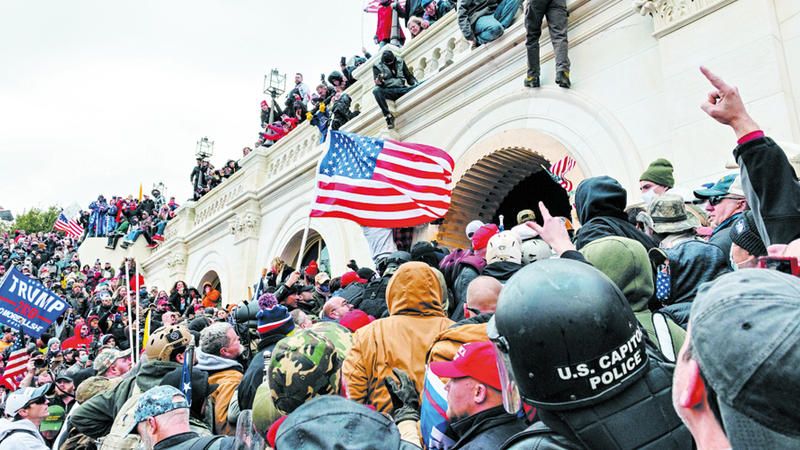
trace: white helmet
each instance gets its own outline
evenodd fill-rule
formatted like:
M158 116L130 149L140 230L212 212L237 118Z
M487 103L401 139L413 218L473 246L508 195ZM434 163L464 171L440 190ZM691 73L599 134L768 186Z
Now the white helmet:
M473 234L481 227L485 224L479 220L473 220L466 226L465 231L466 235L468 239L471 239Z
M489 241L487 246L486 255L487 264L499 261L507 261L522 264L521 244L516 234L510 231L504 231L493 236Z
M553 256L553 252L550 246L546 242L541 239L530 239L521 244L522 262L525 266L526 265L536 261L549 258Z

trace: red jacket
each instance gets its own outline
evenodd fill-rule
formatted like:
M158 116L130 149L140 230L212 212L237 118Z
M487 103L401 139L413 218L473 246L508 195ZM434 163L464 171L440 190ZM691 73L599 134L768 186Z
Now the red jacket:
M393 10L391 4L387 6L379 6L377 13L377 25L375 37L378 43L381 42L389 42L391 38L392 26L392 14ZM402 28L398 28L400 42L403 43L405 39ZM403 13L402 6L401 10L397 12L400 17Z
M89 329L87 325L83 324L75 328L73 336L65 340L64 341L61 346L62 350L71 349L76 349L82 346L84 346L87 350L91 347L92 339L91 333L86 338L82 338L80 333L83 328Z

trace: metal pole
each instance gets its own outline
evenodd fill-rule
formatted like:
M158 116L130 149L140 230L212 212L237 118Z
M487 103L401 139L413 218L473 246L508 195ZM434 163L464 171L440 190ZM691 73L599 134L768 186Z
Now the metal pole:
M399 0L398 0L393 3L392 18L392 27L390 39L390 43L395 46L399 47L402 45L399 38L400 34L399 17L399 11L398 13L399 5Z
M132 317L131 310L130 293L128 292L126 296L127 306L128 325L129 333L129 346L133 346L133 338ZM126 257L125 264L125 280L126 292L130 287L129 277L130 271L129 262ZM135 356L135 352L131 351L131 361L134 366L136 362Z
M136 289L136 332L135 336L136 344L135 351L131 353L135 354L135 361L138 362L140 358L139 359L140 343L140 323L141 319L140 308L140 289L139 268L137 263L135 269L135 275L136 279L135 283Z
M309 211L302 238L296 266L296 270L301 270L302 259L307 241L308 233L310 226L311 216Z

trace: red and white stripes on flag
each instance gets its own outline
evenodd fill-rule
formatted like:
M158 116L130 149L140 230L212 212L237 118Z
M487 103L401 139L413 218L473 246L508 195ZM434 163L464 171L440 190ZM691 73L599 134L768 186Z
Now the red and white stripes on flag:
M52 229L59 231L63 231L67 236L74 238L79 238L83 235L84 229L75 219L67 219L63 212L59 214L59 215Z
M377 13L378 9L381 5L380 4L380 0L367 0L363 9L364 12L371 13Z
M317 196L312 208L311 217L332 217L352 220L363 226L385 228L409 227L429 222L444 216L450 205L454 162L446 151L427 145L377 139L339 131L332 131L329 149L322 159L317 174Z
M571 192L573 188L572 182L565 178L565 174L574 168L577 162L571 157L567 155L550 166L549 172L560 180L559 183L567 192Z
M27 369L27 364L30 358L25 347L21 343L22 336L20 334L12 347L2 378L0 378L0 385L6 386L11 391L18 389L18 378L24 375Z

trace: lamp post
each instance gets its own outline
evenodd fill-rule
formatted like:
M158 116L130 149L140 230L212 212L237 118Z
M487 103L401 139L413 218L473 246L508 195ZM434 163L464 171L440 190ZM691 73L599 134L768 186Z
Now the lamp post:
M263 93L271 95L272 104L270 108L270 112L269 123L272 123L274 119L274 112L276 100L276 97L284 93L286 85L286 73L280 73L277 68L272 68L269 73L264 75Z

